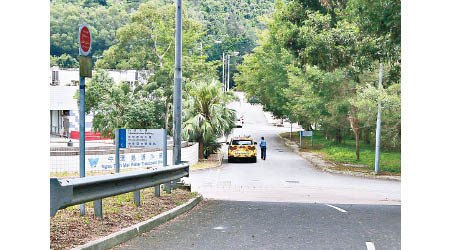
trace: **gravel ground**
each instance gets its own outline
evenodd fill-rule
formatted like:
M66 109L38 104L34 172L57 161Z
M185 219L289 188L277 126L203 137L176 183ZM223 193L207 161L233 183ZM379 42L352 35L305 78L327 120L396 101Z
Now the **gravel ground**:
M154 197L154 188L148 188L141 191L141 206L135 207L133 200L133 193L130 193L103 199L103 218L96 218L94 215L93 202L86 203L86 216L81 217L79 214L79 205L71 207L58 211L56 215L50 219L50 249L70 249L79 245L82 245L88 242L108 235L130 226L149 219L154 216L169 210L188 201L191 198L195 197L196 193L191 193L181 189L172 190L172 194L169 195L161 190L161 197Z

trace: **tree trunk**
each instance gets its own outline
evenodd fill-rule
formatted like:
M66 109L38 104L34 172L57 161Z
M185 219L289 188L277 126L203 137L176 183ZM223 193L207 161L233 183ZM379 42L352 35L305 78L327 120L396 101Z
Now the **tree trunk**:
M168 123L169 117L170 108L170 104L168 101L166 102L165 113L164 126L167 132L168 131L169 131Z
M335 133L335 140L334 138L335 143L340 144L342 143L342 139L341 130L339 129L337 129Z
M198 156L199 159L204 159L203 153L203 149L204 145L202 144L204 144L202 140L201 140L197 143L199 143L199 147Z
M367 144L370 144L370 133L369 129L366 129L363 131L360 132L364 132L362 137L364 138L364 142Z
M359 120L349 112L348 117L351 127L355 135L356 147L355 151L356 155L356 159L358 162L360 158L359 149L359 139L360 135ZM356 108L352 108L353 113L356 113Z

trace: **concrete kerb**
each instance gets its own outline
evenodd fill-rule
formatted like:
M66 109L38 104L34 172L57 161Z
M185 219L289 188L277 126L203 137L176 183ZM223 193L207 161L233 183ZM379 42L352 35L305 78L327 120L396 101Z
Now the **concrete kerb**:
M343 171L331 169L327 167L334 164L324 160L319 156L313 153L309 152L298 152L299 148L297 144L291 142L287 139L284 138L279 135L280 139L284 142L284 145L288 147L291 151L296 153L303 158L307 160L315 167L319 169L330 173L348 175L352 176L369 178L376 179L388 180L401 181L401 176L383 176L372 174L357 173L349 171Z
M190 210L204 198L200 195L199 195L189 200L187 203L160 214L148 220L129 227L117 232L111 234L107 236L87 243L81 246L76 247L71 250L96 250L109 249L113 247L129 240L143 233L147 232L160 225Z

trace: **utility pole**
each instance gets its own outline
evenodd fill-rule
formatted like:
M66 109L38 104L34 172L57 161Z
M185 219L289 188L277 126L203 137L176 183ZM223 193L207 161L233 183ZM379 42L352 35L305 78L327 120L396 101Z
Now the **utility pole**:
M173 164L175 165L181 163L181 116L182 102L181 97L182 85L182 68L181 64L182 42L182 0L177 0L176 5L176 20L175 49L175 60L174 83L174 95L173 124Z
M379 172L379 158L381 130L381 102L379 99L378 104L377 124L376 133L376 144L375 163L375 174L378 174ZM380 64L379 83L379 89L380 91L383 87L382 86L382 73L383 75L382 68L382 64Z

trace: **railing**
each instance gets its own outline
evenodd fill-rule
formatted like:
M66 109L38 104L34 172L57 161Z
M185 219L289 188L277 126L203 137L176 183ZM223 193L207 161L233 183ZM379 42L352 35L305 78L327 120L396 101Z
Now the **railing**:
M54 216L58 210L71 206L84 203L85 202L101 200L103 198L109 197L142 189L155 186L166 183L166 184L178 179L189 176L189 165L186 161L181 164L172 166L162 167L139 171L119 173L109 175L97 176L69 179L64 179L50 178L50 216Z

